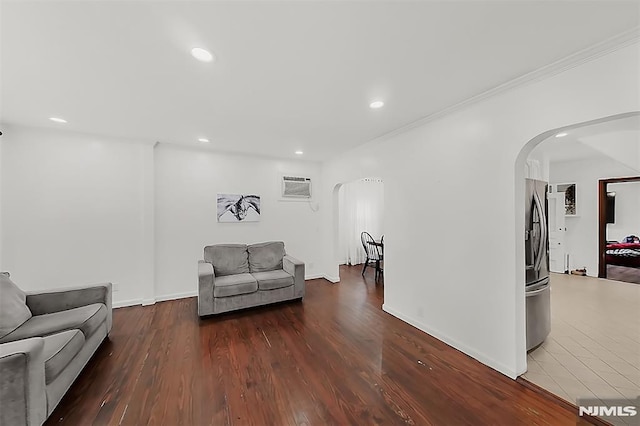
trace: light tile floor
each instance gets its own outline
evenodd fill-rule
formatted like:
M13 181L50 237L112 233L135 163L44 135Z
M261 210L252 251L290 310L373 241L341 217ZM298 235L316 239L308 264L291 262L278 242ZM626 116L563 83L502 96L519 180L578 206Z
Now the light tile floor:
M634 399L640 396L640 285L587 277L558 274L551 274L551 333L544 343L527 356L528 369L524 378L575 404L578 398L627 398ZM613 421L614 424L625 424L624 421Z

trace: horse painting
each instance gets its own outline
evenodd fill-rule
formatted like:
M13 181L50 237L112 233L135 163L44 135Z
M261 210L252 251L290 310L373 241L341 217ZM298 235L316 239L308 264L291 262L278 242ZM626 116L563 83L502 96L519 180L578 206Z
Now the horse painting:
M221 194L220 194L218 194L217 201L217 214L218 222L230 222L253 221L258 221L260 214L260 197L256 195Z

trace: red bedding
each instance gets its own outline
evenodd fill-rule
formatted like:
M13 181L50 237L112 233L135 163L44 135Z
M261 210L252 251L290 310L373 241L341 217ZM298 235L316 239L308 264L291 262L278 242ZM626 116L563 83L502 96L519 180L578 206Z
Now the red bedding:
M614 244L607 244L605 256L606 256L606 263L608 264L631 267L640 268L640 243L616 243Z

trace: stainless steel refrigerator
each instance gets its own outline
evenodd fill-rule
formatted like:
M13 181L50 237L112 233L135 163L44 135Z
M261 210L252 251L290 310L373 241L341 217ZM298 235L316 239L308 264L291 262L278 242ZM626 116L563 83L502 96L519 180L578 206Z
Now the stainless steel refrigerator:
M528 351L540 345L548 335L551 327L550 308L549 254L548 234L547 182L530 179L526 179L525 240L526 280L525 292L526 299L526 342Z

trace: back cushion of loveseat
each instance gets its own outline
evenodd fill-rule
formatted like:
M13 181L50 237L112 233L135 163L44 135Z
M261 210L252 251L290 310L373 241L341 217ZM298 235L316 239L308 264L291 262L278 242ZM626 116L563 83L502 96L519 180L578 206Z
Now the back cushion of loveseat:
M284 243L280 241L276 242L269 242L254 244L248 246L249 260L249 266L250 272L263 272L281 269L283 268L283 258L285 254Z
M222 276L249 273L249 267L247 246L243 244L220 244L218 245L208 246L204 248L204 260L213 265L215 276Z

